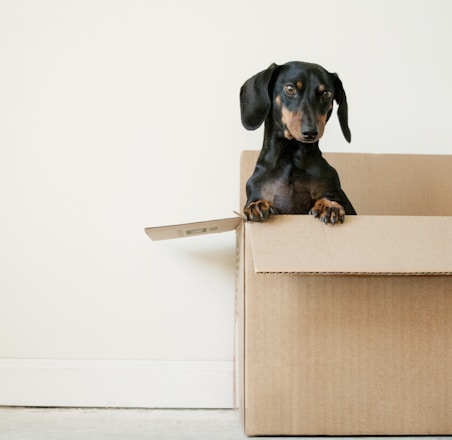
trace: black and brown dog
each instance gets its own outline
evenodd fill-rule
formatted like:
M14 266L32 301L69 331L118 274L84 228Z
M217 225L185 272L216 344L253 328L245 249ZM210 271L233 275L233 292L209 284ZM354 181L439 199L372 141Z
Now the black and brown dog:
M338 103L337 113L342 131L347 141L351 141L351 135L348 125L348 109L346 97L341 81L336 73L330 73L320 66L315 64L302 62L290 62L283 65L272 64L269 68L255 75L246 81L240 91L241 116L244 127L249 130L257 129L265 121L263 146L253 174L249 179L246 186L247 198L244 213L248 221L264 221L272 214L311 214L324 222L333 224L344 221L345 214L356 214L355 210L342 189L337 172L322 156L318 144L333 108L333 99Z

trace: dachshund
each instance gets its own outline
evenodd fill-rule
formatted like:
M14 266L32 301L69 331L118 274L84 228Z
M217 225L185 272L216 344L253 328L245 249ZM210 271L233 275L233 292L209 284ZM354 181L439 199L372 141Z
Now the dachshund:
M333 110L333 99L338 105L337 114L344 137L350 143L351 135L348 125L348 108L345 91L337 74L329 72L319 65L305 62L290 62L282 65L273 64L265 70L256 74L245 82L240 90L240 104L242 125L249 130L256 130L265 120L263 145L256 164L254 172L247 182L246 187L247 201L244 208L244 215L247 221L266 221L271 215L282 214L311 214L325 223L333 224L344 221L345 215L355 215L356 213L351 203L342 189L337 172L322 156L319 146L319 140L322 136L327 122Z

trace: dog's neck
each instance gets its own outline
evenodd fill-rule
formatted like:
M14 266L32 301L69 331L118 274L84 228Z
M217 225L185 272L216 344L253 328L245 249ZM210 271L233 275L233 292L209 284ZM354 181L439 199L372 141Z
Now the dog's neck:
M285 156L288 159L297 157L307 159L310 157L316 157L321 155L318 141L311 143L305 143L292 139L286 139L282 130L275 129L273 124L269 124L265 123L262 152L267 158L271 155L271 159L276 161Z

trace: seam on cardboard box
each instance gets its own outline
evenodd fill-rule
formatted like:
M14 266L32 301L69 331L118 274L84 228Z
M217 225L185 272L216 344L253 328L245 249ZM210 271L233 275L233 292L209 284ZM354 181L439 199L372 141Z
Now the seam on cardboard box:
M370 271L362 272L326 272L322 271L314 272L296 272L274 271L256 271L256 273L263 274L269 274L273 275L278 274L284 275L301 276L320 276L324 275L331 276L408 276L451 276L452 272L368 272Z

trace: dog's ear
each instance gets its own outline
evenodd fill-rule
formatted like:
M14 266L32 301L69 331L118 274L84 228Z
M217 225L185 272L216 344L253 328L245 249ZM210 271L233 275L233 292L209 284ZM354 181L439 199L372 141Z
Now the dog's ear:
M249 130L254 130L261 126L271 106L271 99L269 87L274 72L279 66L273 63L273 64L263 71L253 76L244 83L240 90L240 100L241 118L243 126Z
M335 90L335 99L338 105L337 113L341 128L345 138L349 143L351 140L351 134L350 130L348 126L348 106L345 92L341 81L336 73L333 73L333 78Z

